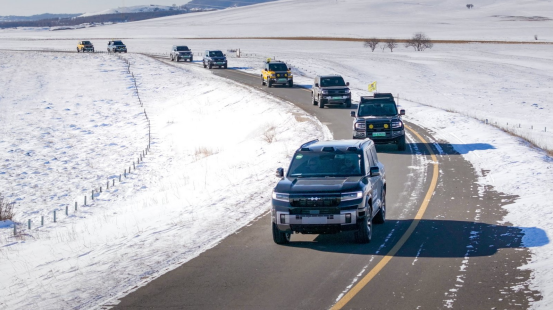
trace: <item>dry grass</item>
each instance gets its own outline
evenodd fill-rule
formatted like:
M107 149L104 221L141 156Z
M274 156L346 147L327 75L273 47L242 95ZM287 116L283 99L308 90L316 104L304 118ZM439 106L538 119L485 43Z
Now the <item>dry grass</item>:
M265 130L262 135L263 140L267 142L268 143L272 143L276 141L276 126L272 125L269 125Z
M203 147L197 147L194 154L195 158L196 161L201 159L218 153L218 150L214 150L214 149L202 146Z
M14 207L15 203L9 203L4 196L0 193L0 221L11 220L13 220L14 214L15 216Z

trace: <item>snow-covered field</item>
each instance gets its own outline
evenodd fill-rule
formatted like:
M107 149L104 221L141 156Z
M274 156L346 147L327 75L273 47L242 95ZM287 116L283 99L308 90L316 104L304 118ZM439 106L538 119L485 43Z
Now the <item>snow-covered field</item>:
M177 16L128 24L52 33L32 30L0 30L0 49L36 49L47 48L73 50L77 39L122 37L131 52L166 53L172 44L186 44L194 50L240 48L251 56L230 59L229 66L256 74L267 56L284 60L293 66L296 84L308 87L316 74L340 73L350 82L355 96L366 94L367 83L378 81L378 91L399 94L401 105L408 110L406 119L433 131L436 138L452 143L475 168L475 172L490 170L486 176L480 175L480 184L520 198L508 206L509 214L504 220L526 230L524 242L534 253L527 267L533 271L532 287L541 291L544 299L533 304L534 309L553 309L553 243L553 217L550 209L553 196L553 159L543 151L491 125L503 126L543 147L552 150L553 45L437 44L430 50L419 52L399 47L392 53L378 49L373 53L354 42L258 40L180 40L173 37L248 37L273 36L408 37L415 31L425 31L432 39L503 40L544 41L553 42L553 1L483 1L470 10L458 1L389 2L385 1L284 1L216 12ZM312 137L330 137L323 127L294 107L247 88L212 77L205 70L190 66L171 67L143 56L128 54L155 135L151 154L123 183L101 194L90 207L80 207L79 211L15 240L10 237L11 227L1 228L0 301L10 308L89 307L111 298L107 292L122 292L190 259L266 211L272 179L268 177L300 143ZM1 149L32 150L32 154L0 165L0 185L10 187L27 202L20 216L32 217L34 227L41 215L63 207L122 171L144 143L144 120L123 63L106 55L37 54L0 52L1 73L11 70L12 74L0 76L0 105ZM273 126L293 129L277 133L276 142L267 143L263 133ZM268 15L281 17L287 27L264 27L262 22ZM237 220L223 223L214 214L228 212ZM86 83L74 67L86 62ZM117 155L104 145L109 140L119 146ZM75 171L67 171L59 161L62 156ZM95 45L103 48L108 39L92 40ZM203 233L215 221L220 230ZM71 186L54 177L58 174L71 180ZM18 91L18 85L26 85L36 92ZM59 149L68 145L82 147L81 151ZM98 141L79 139L87 132ZM481 143L493 146L485 150L475 147ZM82 160L93 157L93 168ZM48 159L50 149L61 154ZM540 21L529 21L532 16L545 17ZM536 227L546 232L547 236L536 234ZM39 193L28 188L38 184ZM59 189L48 184L59 181ZM107 113L116 109L127 113Z
M12 225L8 222L0 231L0 308L31 309L90 308L175 267L196 256L228 235L267 211L275 167L284 165L289 155L304 141L314 138L329 138L330 134L315 120L294 106L241 86L212 76L204 70L169 66L144 56L128 55L147 112L152 122L153 141L151 151L129 176L120 183L118 177L139 155L137 151L148 144L143 111L138 102L125 63L113 56L103 55L52 54L0 52L0 66L4 73L0 91L2 154L0 186L7 197L18 200L16 217L22 230L31 218L33 229L23 229L17 237L12 236ZM95 195L95 201L83 207L83 196L114 179L116 186ZM53 223L53 212L59 209L57 223ZM40 227L40 215L45 215L45 226ZM69 216L64 215L65 205L71 206ZM75 201L79 204L77 213L72 209Z

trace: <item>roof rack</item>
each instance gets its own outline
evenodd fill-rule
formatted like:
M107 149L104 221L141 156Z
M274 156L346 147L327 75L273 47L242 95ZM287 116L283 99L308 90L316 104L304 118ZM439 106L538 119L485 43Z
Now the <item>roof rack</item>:
M301 145L300 148L301 151L309 151L311 150L307 147L315 143L320 141L317 139L314 140L312 140Z

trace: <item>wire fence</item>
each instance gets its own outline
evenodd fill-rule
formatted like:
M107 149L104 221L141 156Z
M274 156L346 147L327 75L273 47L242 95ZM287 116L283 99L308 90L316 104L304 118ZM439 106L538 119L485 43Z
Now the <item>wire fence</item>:
M35 218L39 224L34 224L35 222L30 218L22 222L13 221L13 236L19 236L25 234L26 231L35 228L43 227L47 221L51 220L51 223L57 223L60 219L60 211L66 218L75 213L79 211L79 206L86 206L90 207L94 202L95 198L99 196L104 190L108 190L123 182L124 179L128 178L130 174L136 171L139 164L143 162L150 151L152 138L151 133L151 123L145 108L144 111L144 116L147 123L148 131L148 142L145 148L136 156L136 160L129 162L129 167L124 167L123 172L118 175L118 178L106 179L106 183L94 185L89 194L83 196L81 201L74 201L74 210L70 210L69 205L65 206L65 210L56 209L50 212L50 217L40 216L40 220ZM126 64L127 74L130 74L134 87L134 91L141 107L144 108L144 105L140 97L139 90L136 78L134 74L131 70L131 64L129 60L121 55L112 54ZM61 51L43 50L33 52L59 52ZM96 52L93 53L108 53L102 51Z

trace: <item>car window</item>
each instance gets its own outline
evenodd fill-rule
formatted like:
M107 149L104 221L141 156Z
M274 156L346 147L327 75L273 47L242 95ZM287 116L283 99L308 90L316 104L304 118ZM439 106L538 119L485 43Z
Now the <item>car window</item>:
M359 116L392 116L397 115L397 109L395 103L390 101L379 102L375 102L361 103L359 107Z
M223 53L220 51L210 51L209 53L209 57L223 57Z
M300 152L296 153L290 165L288 176L293 177L333 177L356 176L361 176L364 164L361 154L354 152L328 153L329 152L310 152Z
M347 86L346 85L343 79L344 78L337 76L339 77L322 77L320 83L321 87L343 86Z
M287 71L288 69L286 65L287 64L281 63L276 63L274 64L269 64L269 70L272 71Z
M180 51L187 51L190 49L186 46L179 46L175 48L177 49L175 50Z
M375 164L375 165L379 162L378 159L376 151L374 147L371 147L370 150L371 155L372 155L373 160Z

